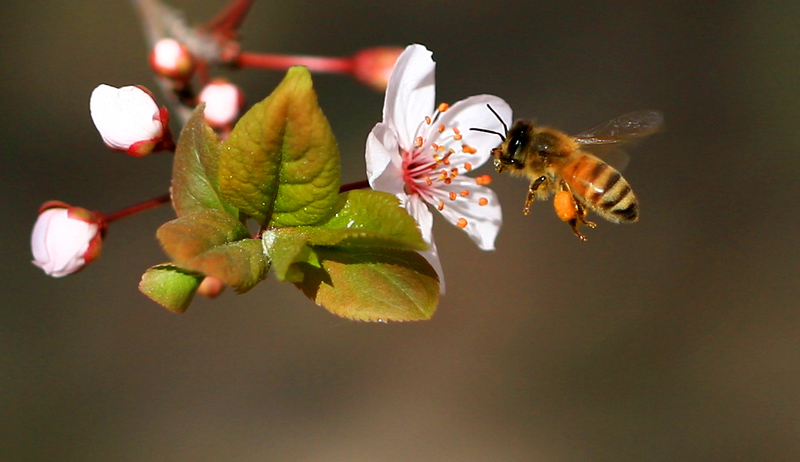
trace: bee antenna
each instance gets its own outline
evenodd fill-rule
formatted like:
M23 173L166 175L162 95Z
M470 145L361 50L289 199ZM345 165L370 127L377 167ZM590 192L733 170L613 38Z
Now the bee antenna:
M498 135L501 139L503 141L505 141L505 136L499 132L481 128L470 128L470 130L475 131L481 132Z
M508 127L496 111L492 108L490 104L487 103L486 105L488 109L492 112L502 125L506 134L507 134L508 130Z
M508 129L505 123L496 111L492 108L490 104L487 103L486 106L495 116L500 122L504 129L504 133L499 133L499 132L481 128L470 128L470 130L475 131L498 135L502 141L505 141L506 135L508 133Z

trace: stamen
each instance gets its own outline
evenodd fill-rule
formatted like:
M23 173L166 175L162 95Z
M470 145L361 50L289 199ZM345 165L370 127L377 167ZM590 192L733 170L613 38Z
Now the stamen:
M454 192L450 192L449 195L449 197L451 201L455 201L457 199L458 195L458 194Z
M476 178L476 183L479 185L487 185L491 183L491 177L488 175L481 175Z
M464 218L459 218L458 223L457 221L456 226L462 229L466 228L466 227L468 224L467 220Z
M453 127L453 130L456 135L457 135L461 134L459 128L457 127Z
M457 134L453 136L454 140L460 140L464 137L460 134Z
M415 145L418 149L419 148L423 145L423 138L420 136L418 136L415 140Z
M470 192L469 190L464 190L459 194L463 197L465 197L469 196Z
M437 111L442 112L444 112L448 110L449 108L449 104L443 102L439 104L437 108Z
M449 178L450 177L444 179L444 183L447 185L451 184L452 180L453 179Z
M430 177L431 176L425 176L424 178L428 186L432 186L433 183Z
M468 162L467 161L464 165L465 170L470 171L472 170L472 164Z
M462 146L462 151L465 153L471 154L475 154L477 151L478 150L466 144Z
M430 125L432 120L431 119L429 116L425 116L425 120L426 124Z
M440 150L440 146L438 144L434 143L432 143L431 148L435 151L436 151Z
M448 175L446 170L442 170L440 173L439 178L440 180L444 180L448 178Z
M437 208L440 212L441 211L444 209L444 201L439 201Z
M452 168L451 171L451 177L454 178L458 175L458 168Z
M438 131L441 133L443 133L444 132L446 128L445 125L441 125L438 127Z
M484 206L488 204L489 200L485 197L481 197L478 202L478 203L480 206Z

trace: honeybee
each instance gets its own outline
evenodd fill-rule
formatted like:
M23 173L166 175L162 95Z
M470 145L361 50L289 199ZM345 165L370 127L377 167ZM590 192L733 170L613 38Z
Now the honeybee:
M539 126L530 121L517 120L509 130L501 119L505 134L478 128L473 130L499 135L503 142L491 152L497 172L507 172L514 176L525 176L530 182L523 212L527 216L534 199L544 200L554 193L554 208L560 219L568 223L576 236L585 242L587 238L577 228L581 224L594 228L596 224L585 219L588 209L609 221L617 223L637 222L639 215L638 201L629 184L617 170L595 156L583 150L583 146L594 145L616 144L650 135L660 130L663 125L663 115L658 111L646 110L631 113L618 117L578 135L571 136L551 127ZM491 107L487 105L495 116L500 117Z

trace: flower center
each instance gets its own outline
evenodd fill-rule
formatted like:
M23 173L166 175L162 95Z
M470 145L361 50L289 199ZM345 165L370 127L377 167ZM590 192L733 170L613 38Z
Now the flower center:
M474 180L466 177L457 178L464 173L473 169L473 165L461 156L457 156L457 160L453 161L452 156L458 152L471 155L478 151L464 142L462 133L457 126L448 127L443 124L437 124L439 117L450 107L445 103L441 103L432 116L426 116L416 129L413 147L409 150L401 150L403 177L406 193L410 195L415 194L442 212L447 203L460 199L475 200L481 207L489 203L487 197L471 198L469 190L463 186L473 180L478 184L488 184L488 176L485 175ZM464 228L469 224L463 216L456 223L457 227Z

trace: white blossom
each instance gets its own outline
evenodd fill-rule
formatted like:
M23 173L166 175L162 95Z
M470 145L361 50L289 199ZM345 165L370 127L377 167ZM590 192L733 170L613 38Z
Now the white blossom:
M511 120L513 111L504 100L492 95L473 96L449 106L445 104L435 105L435 66L431 52L421 45L410 45L399 57L387 87L383 112L383 121L375 126L369 135L366 148L367 177L373 189L395 194L406 209L417 221L424 240L429 244L429 249L421 253L437 271L444 291L442 270L432 232L433 217L429 205L437 210L449 221L465 231L482 250L493 250L496 236L502 223L502 212L497 196L487 187L488 177L469 178L466 173L481 166L489 159L491 150L500 143L496 134L469 130L478 128L502 133ZM503 121L493 114L487 105L491 107Z

